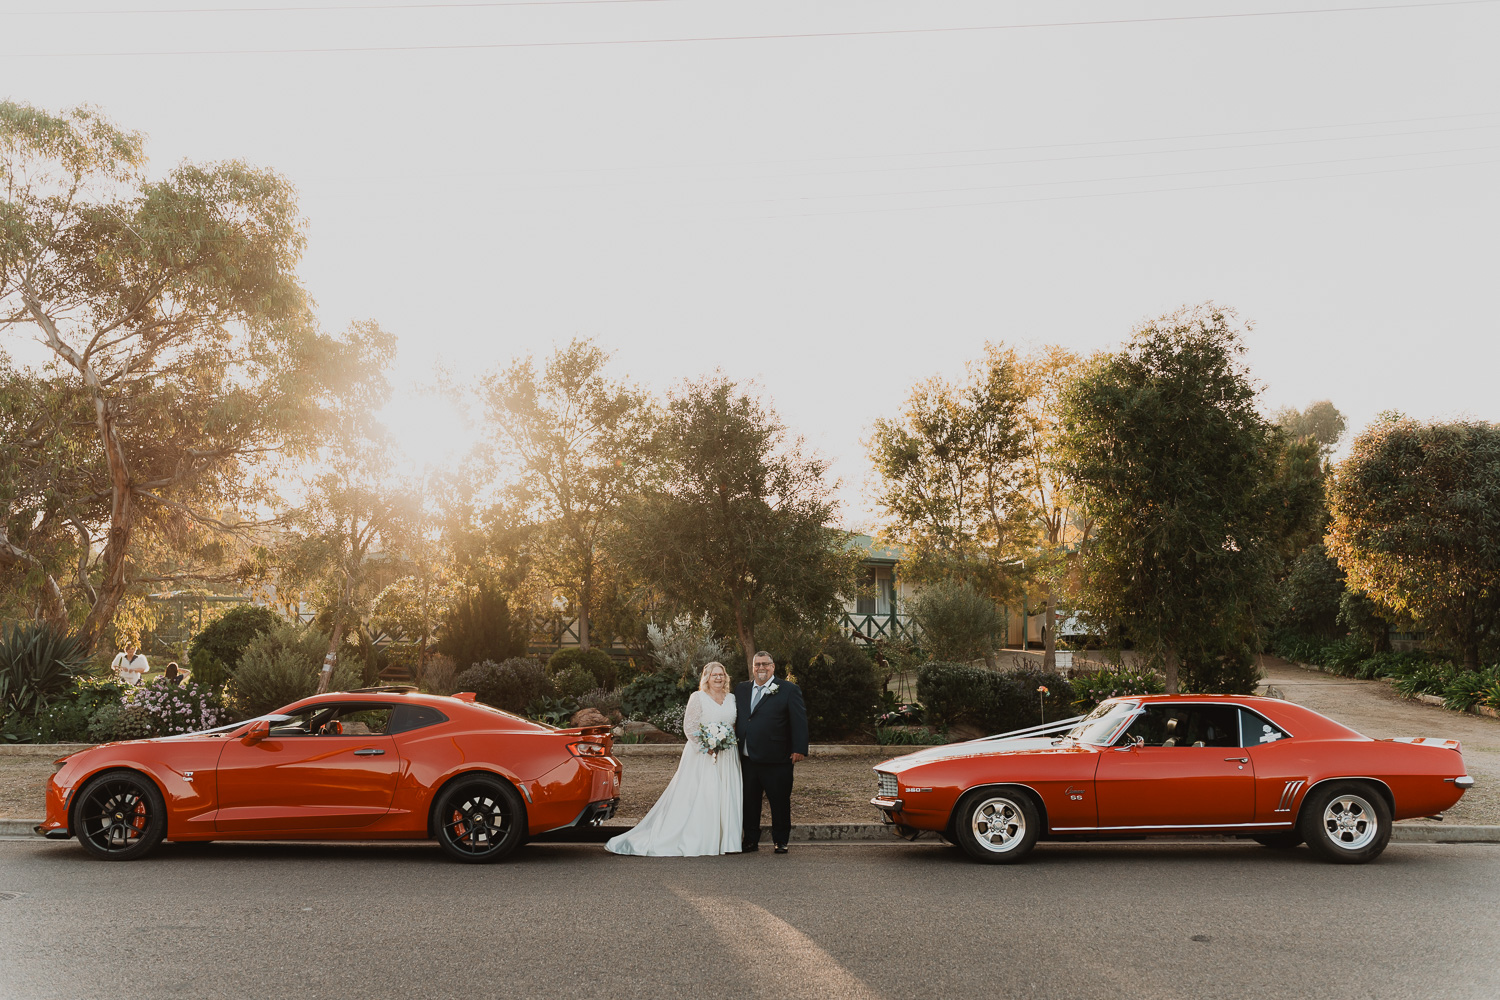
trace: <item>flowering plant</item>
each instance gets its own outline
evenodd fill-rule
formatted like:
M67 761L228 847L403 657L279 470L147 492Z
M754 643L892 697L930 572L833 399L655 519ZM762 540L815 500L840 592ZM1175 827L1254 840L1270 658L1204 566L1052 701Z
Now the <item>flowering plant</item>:
M779 689L778 685L773 679L769 684L764 687L763 696L767 696L774 695Z
M733 727L723 722L713 722L700 726L694 738L703 752L712 755L737 745L737 739Z
M208 687L190 682L176 686L163 677L125 691L123 707L141 709L149 719L153 735L168 735L205 730L218 725L222 720L222 712Z

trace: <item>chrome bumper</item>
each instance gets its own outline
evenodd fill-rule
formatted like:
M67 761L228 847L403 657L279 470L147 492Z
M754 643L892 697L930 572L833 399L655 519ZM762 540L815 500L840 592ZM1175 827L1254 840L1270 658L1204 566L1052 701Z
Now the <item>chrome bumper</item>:
M1465 790L1474 786L1474 778L1468 775L1465 775L1447 780L1452 780L1458 789Z

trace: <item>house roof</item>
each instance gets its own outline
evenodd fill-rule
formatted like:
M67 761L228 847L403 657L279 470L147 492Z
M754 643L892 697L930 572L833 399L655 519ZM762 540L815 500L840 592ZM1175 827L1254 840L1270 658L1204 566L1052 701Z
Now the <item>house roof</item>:
M865 534L852 536L847 544L850 548L862 551L862 562L881 565L894 565L901 561L904 556L904 550L898 545L886 546L877 544L872 536Z

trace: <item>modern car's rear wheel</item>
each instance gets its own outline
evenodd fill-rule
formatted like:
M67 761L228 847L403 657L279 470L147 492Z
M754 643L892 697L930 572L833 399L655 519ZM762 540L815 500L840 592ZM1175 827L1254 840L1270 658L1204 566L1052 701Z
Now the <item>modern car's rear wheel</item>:
M72 831L86 851L98 858L115 861L135 860L151 851L164 837L166 830L165 804L153 781L138 772L121 770L104 773L90 780L79 792L72 825Z
M1313 789L1304 802L1299 821L1299 831L1313 853L1324 860L1348 864L1360 864L1373 860L1383 852L1391 836L1391 813L1383 798L1366 784L1351 782L1331 782Z
M527 832L525 810L520 797L508 783L496 779L477 776L458 780L443 791L436 807L435 824L437 839L449 856L459 861L475 863L498 861L513 852L524 839Z
M1027 795L1008 789L974 791L963 799L955 813L953 835L959 846L973 859L986 863L1015 863L1031 851L1040 833L1040 819L1036 809Z
M1301 834L1294 832L1288 833L1279 833L1255 835L1252 839L1263 846L1276 850L1292 850L1304 842Z

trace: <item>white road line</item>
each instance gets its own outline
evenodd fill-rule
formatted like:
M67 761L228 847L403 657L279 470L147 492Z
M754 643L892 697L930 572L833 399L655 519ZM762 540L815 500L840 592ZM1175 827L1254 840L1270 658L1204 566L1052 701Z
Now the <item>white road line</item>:
M862 980L850 972L805 934L760 906L751 903L695 895L679 889L673 891L695 908L749 973L754 994L770 998L827 998L831 1000L880 1000L880 996Z

